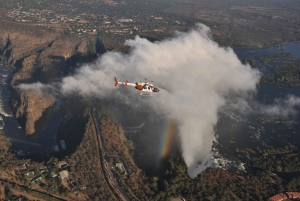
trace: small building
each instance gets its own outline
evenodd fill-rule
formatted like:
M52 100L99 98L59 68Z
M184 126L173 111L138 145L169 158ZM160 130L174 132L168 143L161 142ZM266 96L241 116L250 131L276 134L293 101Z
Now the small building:
M68 171L66 170L62 170L64 171L59 172L59 174L62 180L63 179L64 179L68 177L69 175Z
M116 163L116 166L120 173L126 173L126 171L123 165L123 163Z
M154 20L163 20L163 17L159 16L154 16L154 18L153 16Z
M60 143L63 150L67 149L67 148L66 144L64 140L60 140Z
M61 167L62 170L64 170L69 167L68 166L67 164L62 164Z
M59 169L63 169L64 167L68 166L67 162L65 161L59 161L57 165L57 166Z
M299 199L300 197L300 192L286 192L286 193L290 199Z
M57 177L57 176L58 175L53 172L51 172L50 175L52 178Z
M59 148L58 145L56 145L53 147L55 152L59 152Z
M269 197L269 201L282 201L288 198L286 194L284 193L279 193L281 194L277 194L273 196L270 198Z
M67 162L65 161L59 161L57 165L57 167L61 169L66 166L67 166Z
M25 156L26 155L24 151L22 150L21 150L17 152L17 155L20 156Z
M25 176L33 176L34 175L34 171L30 171L30 172L25 173Z
M32 179L32 183L35 182L36 183L41 181L42 180L42 176L37 176Z
M22 170L26 170L28 166L27 164L23 163L19 165L19 169Z

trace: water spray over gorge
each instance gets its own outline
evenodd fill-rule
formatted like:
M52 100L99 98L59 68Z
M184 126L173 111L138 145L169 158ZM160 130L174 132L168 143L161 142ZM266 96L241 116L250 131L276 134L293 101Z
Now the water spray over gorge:
M219 109L226 104L226 96L233 93L245 93L256 90L256 86L259 81L260 76L259 72L248 65L243 65L231 48L221 47L210 38L210 29L202 24L197 24L196 28L186 33L179 32L172 38L153 43L137 36L133 39L125 42L132 49L128 55L115 52L107 52L94 64L88 64L78 69L74 75L64 78L62 83L58 84L61 94L77 93L85 97L95 96L101 98L117 98L140 109L147 107L176 120L178 124L179 133L181 141L182 155L188 167L188 173L191 178L195 177L209 166L213 139L213 127L217 122L218 118L217 114ZM138 92L127 88L122 91L114 88L113 77L117 77L122 80L136 81L140 79L137 74L159 82L165 88L155 98L144 99L137 105ZM41 88L41 85L19 85L23 88Z

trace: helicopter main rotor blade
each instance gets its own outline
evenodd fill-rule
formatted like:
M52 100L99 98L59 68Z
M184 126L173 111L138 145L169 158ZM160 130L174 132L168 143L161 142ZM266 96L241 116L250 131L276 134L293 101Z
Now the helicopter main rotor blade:
M163 87L163 85L155 81L151 80L148 79L135 73L134 74L140 77L141 78L142 78L147 81L154 83L156 83L160 89L163 89L167 91L171 91L172 90L165 88L167 87Z

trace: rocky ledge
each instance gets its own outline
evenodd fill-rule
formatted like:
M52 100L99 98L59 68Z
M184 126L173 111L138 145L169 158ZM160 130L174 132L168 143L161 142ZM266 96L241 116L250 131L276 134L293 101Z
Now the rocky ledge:
M11 104L11 108L13 108L13 113L17 119L21 122L25 128L25 133L28 134L33 134L35 131L35 123L42 115L45 110L49 107L55 103L56 99L55 95L52 93L41 92L29 90L21 90L19 91L15 91L15 92L12 97Z
M9 81L9 85L13 88L18 88L19 84L27 83L28 84L37 82L46 83L51 83L56 82L75 70L77 63L86 63L95 60L98 54L102 53L107 49L102 42L102 40L95 35L77 36L71 36L64 33L64 29L67 29L68 27L61 28L50 25L46 27L37 26L33 24L25 24L14 22L10 22L0 21L0 61L11 67L13 71L13 75ZM55 102L56 98L54 94L45 92L17 90L13 94L10 105L14 115L25 129L26 134L31 134L35 132L34 124L41 117L43 112Z

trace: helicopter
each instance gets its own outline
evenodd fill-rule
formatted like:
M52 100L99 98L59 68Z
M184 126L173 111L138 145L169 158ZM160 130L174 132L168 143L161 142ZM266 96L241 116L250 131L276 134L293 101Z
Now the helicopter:
M119 85L117 84L122 84L126 86L134 86L135 88L136 89L141 91L140 95L143 96L153 96L153 94L160 91L158 88L154 87L154 85L149 83L141 82L131 83L127 80L124 82L120 82L115 76L114 78L115 82L115 86Z

